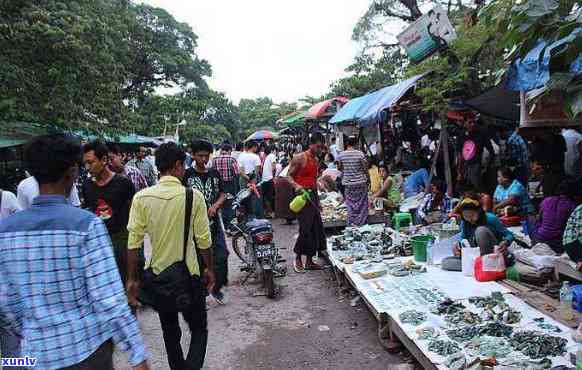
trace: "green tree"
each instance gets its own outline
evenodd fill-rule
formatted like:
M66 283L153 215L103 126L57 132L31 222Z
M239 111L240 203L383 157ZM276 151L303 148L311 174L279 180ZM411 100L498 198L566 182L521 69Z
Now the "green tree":
M129 1L95 0L57 1L7 0L0 2L0 61L0 119L9 120L23 119L74 127L87 124L98 130L125 129L136 119L130 116L142 107L157 87L168 86L207 88L203 78L210 75L210 65L196 55L196 36L187 25L179 23L164 10L136 4Z
M465 98L479 94L482 90L495 82L494 72L502 65L501 55L503 51L497 44L501 36L491 25L478 24L478 12L486 1L436 1L447 10L449 17L456 29L458 37L445 49L417 65L410 64L401 54L393 34L386 34L387 25L400 24L403 28L422 16L420 8L435 2L422 0L380 0L372 2L368 10L354 28L353 39L361 44L365 53L377 54L378 47L382 52L381 57L370 57L364 55L360 61L356 60L356 66L370 66L370 68L356 69L354 75L339 87L355 87L354 92L360 93L367 88L376 89L396 82L403 77L430 72L421 82L417 94L422 97L425 109L443 112L448 108L450 99ZM385 63L381 62L383 58L387 59Z

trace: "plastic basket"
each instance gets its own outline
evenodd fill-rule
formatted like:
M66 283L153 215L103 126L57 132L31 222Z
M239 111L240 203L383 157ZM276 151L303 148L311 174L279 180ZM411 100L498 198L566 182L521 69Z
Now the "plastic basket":
M433 241L436 239L431 235L419 235L411 237L411 243L413 251L415 261L420 262L427 262L427 245L429 241Z

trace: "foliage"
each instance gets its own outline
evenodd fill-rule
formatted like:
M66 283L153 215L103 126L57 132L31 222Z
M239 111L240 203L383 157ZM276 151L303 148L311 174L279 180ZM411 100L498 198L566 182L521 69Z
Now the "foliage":
M240 137L243 139L258 130L262 129L275 130L275 124L278 119L290 113L297 111L297 103L284 103L277 105L268 97L263 97L255 99L241 99L239 106L241 126L242 131Z
M582 8L577 0L530 0L517 4L512 1L506 0L492 3L483 8L480 15L484 22L495 27L497 31L504 35L499 44L508 51L505 56L506 60L511 61L526 54L542 40L549 44L571 35L575 29L582 27ZM572 74L564 79L564 74L568 74L570 65L582 54L582 32L576 35L553 50L550 56L550 66L551 72L554 76L558 75L563 83L555 84L550 80L548 91L554 88L566 90L567 99L565 108L572 118L582 112L582 81L574 79Z
M367 12L354 27L353 39L361 43L363 48L363 55L357 58L351 67L355 72L353 76L339 80L331 88L357 93L351 97L362 95L368 92L397 82L402 78L429 72L431 73L421 81L417 90L418 95L423 98L423 103L426 109L441 112L446 111L452 99L472 97L495 82L493 72L500 68L503 61L500 57L503 50L496 45L500 36L492 25L476 23L475 15L477 10L484 5L484 1L439 1L435 2L448 11L449 17L456 29L458 38L446 49L417 65L410 64L395 41L394 29L397 24L402 29L422 15L420 9L436 4L432 1L416 0L377 0L372 2ZM378 52L369 51L379 47L382 51L378 58ZM363 73L359 73L358 66L364 66Z
M72 127L85 124L108 130L120 130L131 120L130 115L143 104L146 97L157 87L173 85L185 87L191 85L201 88L205 87L204 77L211 75L208 63L198 58L195 52L196 36L187 25L179 23L164 10L117 0L36 1L28 0L8 0L0 3L0 62L0 119L9 120L23 119Z
M381 58L375 58L368 54L363 54L357 57L353 63L345 70L352 75L340 79L332 83L328 97L343 96L353 98L364 95L370 92L395 83L402 77L402 71L406 61L406 57L397 49L395 50L387 49L382 52Z

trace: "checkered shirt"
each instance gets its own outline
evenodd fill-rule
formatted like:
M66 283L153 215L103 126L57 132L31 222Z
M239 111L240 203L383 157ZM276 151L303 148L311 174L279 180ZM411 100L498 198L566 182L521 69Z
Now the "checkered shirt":
M516 164L518 168L523 171L523 170L527 171L529 168L529 154L527 145L523 138L516 133L518 132L514 132L507 140L507 147L508 159Z
M236 159L231 156L227 155L220 155L213 159L213 168L217 170L222 178L223 182L229 182L233 180L239 173L238 165Z
M567 223L563 236L563 244L566 245L572 243L579 240L582 244L582 205L579 205L570 216Z
M134 185L136 193L137 192L144 189L148 187L148 184L145 177L142 174L138 168L132 166L126 165L124 168L123 175L130 179Z
M62 196L41 196L35 198L32 208L10 216L0 222L0 327L12 334L21 338L21 354L38 359L36 368L49 370L68 367L81 362L98 349L100 345L111 338L120 350L130 351L129 362L134 366L146 360L146 352L137 321L130 311L114 257L111 243L106 227L100 219L88 212L68 205Z
M147 182L148 186L152 186L156 184L157 180L157 177L154 166L146 159L141 160L137 159L133 159L126 164L128 165L137 168L142 174L145 178Z

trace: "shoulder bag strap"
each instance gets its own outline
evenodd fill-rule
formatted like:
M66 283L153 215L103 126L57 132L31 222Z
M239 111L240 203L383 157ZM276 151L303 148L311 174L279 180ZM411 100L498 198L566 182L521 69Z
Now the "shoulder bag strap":
M185 206L185 212L184 231L183 254L183 259L185 262L186 256L186 252L188 244L189 234L191 223L192 210L193 202L193 189L190 187L186 187ZM195 236L194 239L195 241Z

